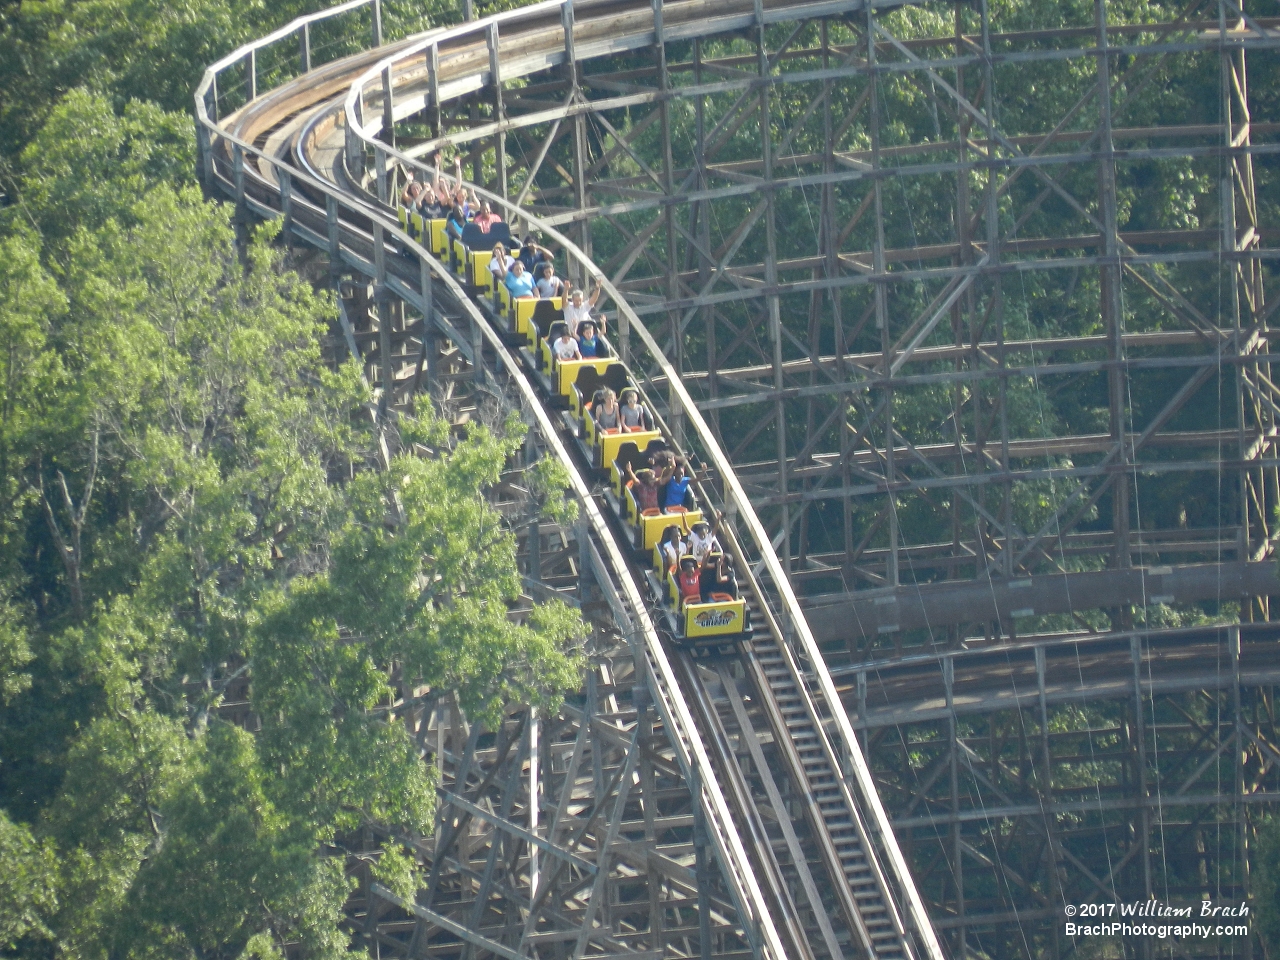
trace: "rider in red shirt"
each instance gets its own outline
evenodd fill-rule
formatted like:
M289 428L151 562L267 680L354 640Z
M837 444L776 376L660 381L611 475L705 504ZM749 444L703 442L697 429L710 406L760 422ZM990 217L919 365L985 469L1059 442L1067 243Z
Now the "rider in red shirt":
M646 510L657 510L659 506L659 495L660 483L654 475L653 470L647 468L635 472L629 462L625 464L625 474L636 497L638 508L643 515Z
M701 577L697 561L692 557L687 556L682 559L677 576L677 585L681 601L685 603L697 603L701 601Z

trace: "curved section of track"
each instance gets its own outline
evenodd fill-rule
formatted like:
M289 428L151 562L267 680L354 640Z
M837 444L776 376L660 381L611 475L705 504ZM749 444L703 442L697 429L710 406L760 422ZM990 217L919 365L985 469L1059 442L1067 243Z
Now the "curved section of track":
M496 383L509 376L510 394L526 412L544 449L570 467L574 490L590 528L592 545L633 629L642 636L650 683L685 770L700 784L713 842L747 934L758 952L774 957L848 956L941 958L942 954L882 807L850 721L777 557L733 470L660 348L616 289L607 290L619 309L624 360L633 347L657 375L643 374L649 404L690 427L724 485L723 501L744 537L727 536L749 580L748 592L766 627L743 656L747 684L766 708L754 722L741 709L734 681L725 676L718 701L690 659L669 654L650 620L635 574L541 397L467 291L419 245L399 231L394 209L385 204L389 170L414 160L372 140L383 123L486 83L486 70L500 69L508 78L601 52L650 44L665 17L667 37L704 35L770 20L852 11L857 4L714 4L693 0L663 6L644 3L542 4L485 21L381 46L303 73L215 122L217 77L243 62L255 94L258 52L300 33L324 14L303 19L211 66L195 98L205 185L233 196L244 212L260 217L284 216L286 234L328 251L331 261L372 279L379 289L415 309ZM754 738L771 734L785 773L807 798L808 846L786 829L786 852L779 854L756 810L757 799L723 731L726 722ZM383 409L404 399L419 380L398 374L383 343ZM562 246L581 275L599 275L580 249L549 226L531 221ZM803 886L810 910L802 919L788 887ZM367 192L363 166L373 147L376 193ZM485 194L512 218L530 219L500 197ZM764 770L761 790L777 792L772 777ZM663 424L670 437L680 437L681 425ZM369 0L355 0L336 10L356 10ZM834 909L839 930L824 911Z
M397 227L395 220L350 187L341 165L341 151L330 148L335 136L341 144L344 120L333 99L369 61L386 54L385 48L317 69L257 99L215 124L208 116L206 95L215 94L218 73L243 61L252 72L256 51L300 31L319 17L304 18L209 67L197 96L198 132L206 187L231 195L244 212L263 219L283 216L288 235L327 251L333 264L369 278L420 312L491 380L511 372L512 400L523 409L543 450L570 467L572 487L589 528L591 554L599 559L597 571L620 602L615 614L623 631L639 635L649 687L686 776L702 785L702 798L711 836L746 937L758 954L777 958L807 955L794 932L784 940L777 927L774 908L756 882L762 866L742 839L720 783L724 764L709 754L707 733L693 716L683 690L680 664L673 664L648 615L645 600L604 516L531 384L517 373L520 366L447 270ZM406 385L384 380L384 398L390 403L403 396ZM369 3L356 0L337 9L349 10ZM471 337L458 330L470 326Z

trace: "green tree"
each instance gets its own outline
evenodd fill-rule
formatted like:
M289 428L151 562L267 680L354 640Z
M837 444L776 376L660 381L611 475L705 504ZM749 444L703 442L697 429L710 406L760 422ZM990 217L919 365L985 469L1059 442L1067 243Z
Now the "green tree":
M434 787L407 731L387 710L398 684L454 691L476 720L492 719L509 699L553 706L578 679L581 619L562 603L541 604L520 624L506 612L520 594L512 529L485 497L524 438L519 420L454 441L443 422L405 421L401 452L381 471L369 415L372 401L355 365L329 370L321 359L333 303L287 269L268 225L237 250L229 211L148 171L148 157L130 154L128 123L88 129L104 105L85 94L65 104L49 124L78 132L89 157L121 156L117 195L68 201L72 165L29 184L33 219L45 227L42 251L33 235L13 235L0 287L12 362L41 376L10 376L2 435L16 583L39 603L14 602L1 620L13 701L0 718L5 768L0 803L17 803L43 837L3 857L49 855L58 868L36 915L60 951L86 957L174 954L204 958L270 954L286 941L305 943L308 954L333 957L347 948L340 924L347 891L343 859L332 855L344 832L371 822L423 833L431 823ZM530 507L543 516L570 520L562 472L542 464L534 471ZM244 681L262 732L254 737L221 721L217 709L231 684ZM21 693L25 642L40 654L35 688ZM43 784L34 793L12 782L9 764ZM97 212L74 224L78 205Z
M44 940L51 934L46 924L57 905L56 886L57 865L52 842L38 841L27 827L13 822L0 810L0 897L0 950L13 951L25 940Z
M24 212L36 222L46 239L63 240L79 229L97 230L110 218L131 223L133 206L153 187L163 183L175 186L194 182L194 130L188 118L178 113L167 113L151 103L130 100L118 116L109 99L82 88L66 93L21 157L26 172L20 191Z
M348 888L339 859L316 856L318 838L311 824L290 816L270 799L271 788L252 736L236 728L216 724L200 742L193 775L165 808L165 840L159 851L143 865L130 892L126 915L131 917L135 933L150 937L182 954L233 960L244 952L252 939L265 934L268 942L301 941L309 957L339 956L345 946L336 929ZM318 916L327 917L327 925L315 922Z
M1259 832L1254 854L1253 873L1253 904L1256 917L1255 930L1270 956L1280 955L1280 819L1270 815L1264 822Z

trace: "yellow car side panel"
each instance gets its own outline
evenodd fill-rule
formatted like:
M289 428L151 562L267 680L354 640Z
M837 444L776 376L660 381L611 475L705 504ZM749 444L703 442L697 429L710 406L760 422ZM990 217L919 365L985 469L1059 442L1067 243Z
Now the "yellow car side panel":
M660 438L661 434L657 430L647 432L639 432L611 434L603 434L598 441L600 456L597 462L602 465L607 464L612 464L616 457L621 444L627 442L634 442L639 450L644 451L648 443L652 440Z
M441 258L447 258L449 239L445 229L447 221L443 219L435 219L430 221L430 250Z
M705 603L689 603L684 606L684 630L686 638L693 639L739 633L743 630L745 611L745 601L741 599Z
M516 316L515 331L524 335L531 345L537 337L537 331L532 324L532 317L539 300L525 298L516 301ZM559 296L549 300L556 310L562 310L562 300Z
M595 367L598 373L603 374L611 363L615 363L617 359L609 358L592 359L560 361L556 364L558 392L567 398L571 396L571 387L582 368L589 366Z
M470 254L470 268L472 284L481 288L485 291L485 295L492 296L494 277L488 269L488 263L492 256L489 252L472 250Z
M668 525L676 525L686 532L695 523L703 518L700 509L680 514L669 514L661 513L651 516L640 516L638 521L642 534L642 540L639 545L641 549L647 552L660 540L662 532Z

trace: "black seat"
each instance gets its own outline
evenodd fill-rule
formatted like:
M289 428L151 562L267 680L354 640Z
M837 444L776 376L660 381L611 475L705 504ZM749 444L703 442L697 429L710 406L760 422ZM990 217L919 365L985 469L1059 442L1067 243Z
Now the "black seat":
M592 397L591 402L593 406L597 397L606 385L599 373L594 367L588 366L582 369L574 382L574 386L581 398Z
M511 238L508 226L502 223L493 223L488 232L483 231L475 222L469 222L463 230L460 239L465 247L470 250L490 250L496 244L501 242L505 245L509 244Z
M460 239L464 246L469 250L477 250L490 249L496 241L490 239L490 234L486 233L475 223L469 223L463 228Z
M599 372L594 366L584 366L575 382L582 396L586 397L605 387L612 389L616 395L620 396L623 390L631 384L626 368L617 363L609 365L603 373Z
M644 458L646 462L651 457L660 451L669 450L669 446L663 438L657 437L649 441L644 452Z
M625 477L626 473L625 468L627 464L631 465L633 472L648 467L648 453L640 451L636 443L632 441L624 441L619 446L614 462L617 466L621 476Z
M553 309L549 311L540 309L545 304L550 306L549 301L539 301L535 305L530 322L536 326L539 338L549 338L553 329L566 326L562 313Z
M509 225L504 222L492 223L487 234L489 244L492 245L501 242L509 249L512 238Z
M710 593L717 592L717 570L713 567L709 568L705 567L700 572L700 591L701 597L709 597Z
M546 336L540 331L549 331L552 324L563 321L563 315L562 310L556 308L550 300L539 300L535 306L532 316L532 322L539 330L541 335Z
M626 368L622 363L610 363L603 374L599 375L601 384L610 388L620 397L623 391L631 385L629 374Z

